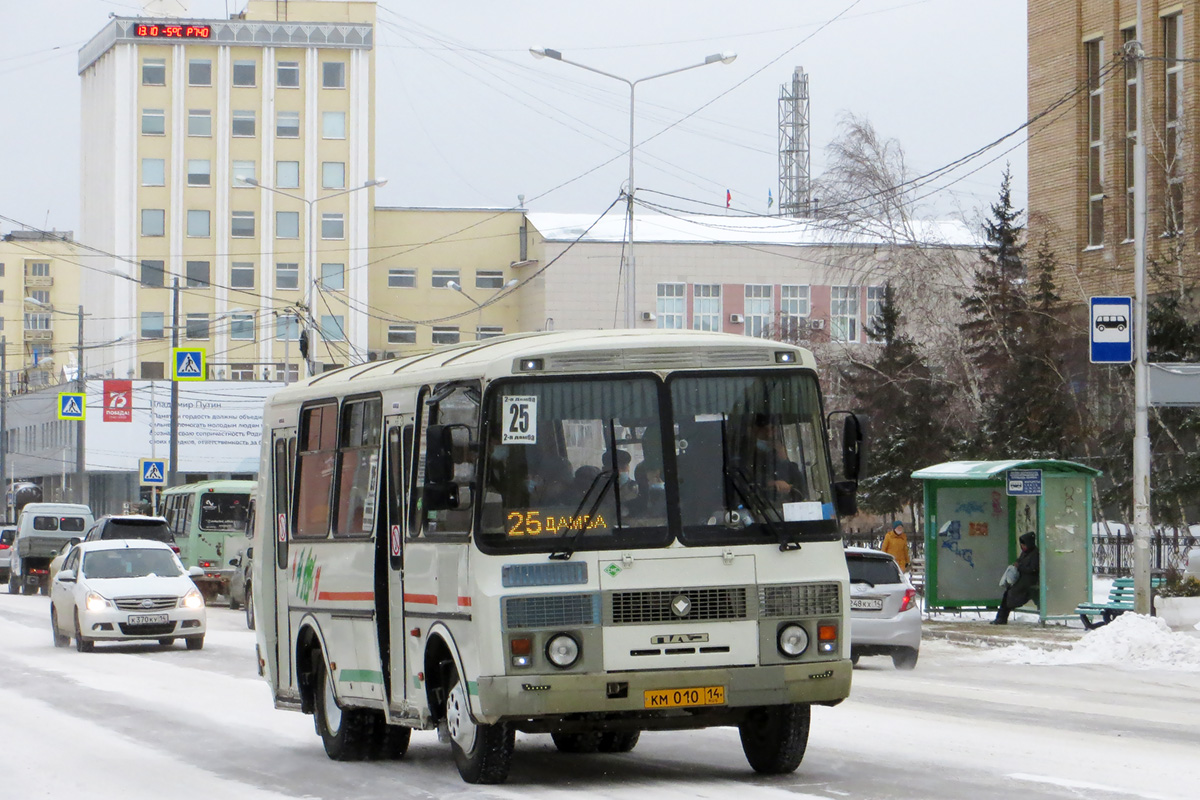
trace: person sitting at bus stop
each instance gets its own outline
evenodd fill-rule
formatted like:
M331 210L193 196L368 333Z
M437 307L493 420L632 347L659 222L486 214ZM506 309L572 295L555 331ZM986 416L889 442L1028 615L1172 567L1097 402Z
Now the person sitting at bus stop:
M1039 552L1036 543L1036 534L1031 531L1020 536L1018 540L1021 548L1021 553L1014 565L1018 574L1017 580L1006 589L996 616L991 624L1003 625L1007 623L1011 611L1032 600L1037 606L1040 574Z
M902 521L895 519L890 530L886 533L881 547L882 551L893 556L901 571L907 573L909 566L909 549L905 529Z
M786 444L774 420L766 414L760 413L754 415L752 426L754 450L752 457L753 475L757 485L764 488L768 497L777 505L804 499L806 482L801 467L790 459Z

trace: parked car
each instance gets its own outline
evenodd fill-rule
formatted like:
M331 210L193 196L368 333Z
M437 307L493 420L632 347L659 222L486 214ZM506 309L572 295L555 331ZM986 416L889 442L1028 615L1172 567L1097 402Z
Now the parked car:
M178 555L179 549L164 517L137 515L105 515L94 522L84 537L84 541L94 541L124 539L143 539L157 541L166 544Z
M850 630L852 662L856 664L861 656L890 655L896 669L912 669L917 665L921 636L921 614L917 600L917 592L901 572L893 557L884 552L867 548L849 547L845 550L850 582Z
M255 500L252 496L249 503L248 521L244 537L238 544L236 553L228 562L233 569L229 584L230 609L236 610L242 605L245 609L247 627L251 630L255 629L254 607L251 575L253 555L253 541L255 506Z
M17 523L17 534L10 559L8 589L11 594L22 592L30 594L41 590L43 594L49 594L49 563L69 538L81 537L94 518L89 506L78 504L54 503L29 503L22 510Z
M61 569L64 561L74 547L80 543L81 538L72 538L65 543L51 561L49 567L49 580L51 587L57 574Z
M164 543L147 539L82 541L66 557L51 589L51 621L54 645L65 648L73 637L78 651L91 651L97 641L156 640L163 646L170 646L176 638L184 637L188 650L202 649L206 628L206 615L203 597L190 576L202 574L200 569L185 570L177 555Z
M0 583L7 583L9 578L11 554L16 535L17 529L15 526L5 526L0 528Z

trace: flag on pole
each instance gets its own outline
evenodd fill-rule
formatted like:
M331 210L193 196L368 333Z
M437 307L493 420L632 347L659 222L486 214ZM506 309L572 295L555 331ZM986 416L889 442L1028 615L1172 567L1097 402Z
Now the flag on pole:
M768 199L767 206L769 210L773 205L773 200L772 191L770 188L768 191Z
M731 207L731 194L730 190L727 190L726 197L726 207L727 209Z

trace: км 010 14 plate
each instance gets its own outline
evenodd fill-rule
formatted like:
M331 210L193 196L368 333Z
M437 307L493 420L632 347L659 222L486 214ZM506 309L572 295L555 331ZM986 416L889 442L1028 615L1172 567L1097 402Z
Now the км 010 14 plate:
M725 686L710 686L673 689L649 690L644 692L644 708L663 708L697 706L714 705L721 705L725 703Z

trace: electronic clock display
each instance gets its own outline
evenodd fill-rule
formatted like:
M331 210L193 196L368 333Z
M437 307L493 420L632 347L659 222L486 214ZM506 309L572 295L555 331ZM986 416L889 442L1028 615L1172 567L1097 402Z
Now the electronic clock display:
M207 39L211 37L211 25L184 25L148 23L135 25L135 35L139 38L194 39Z

